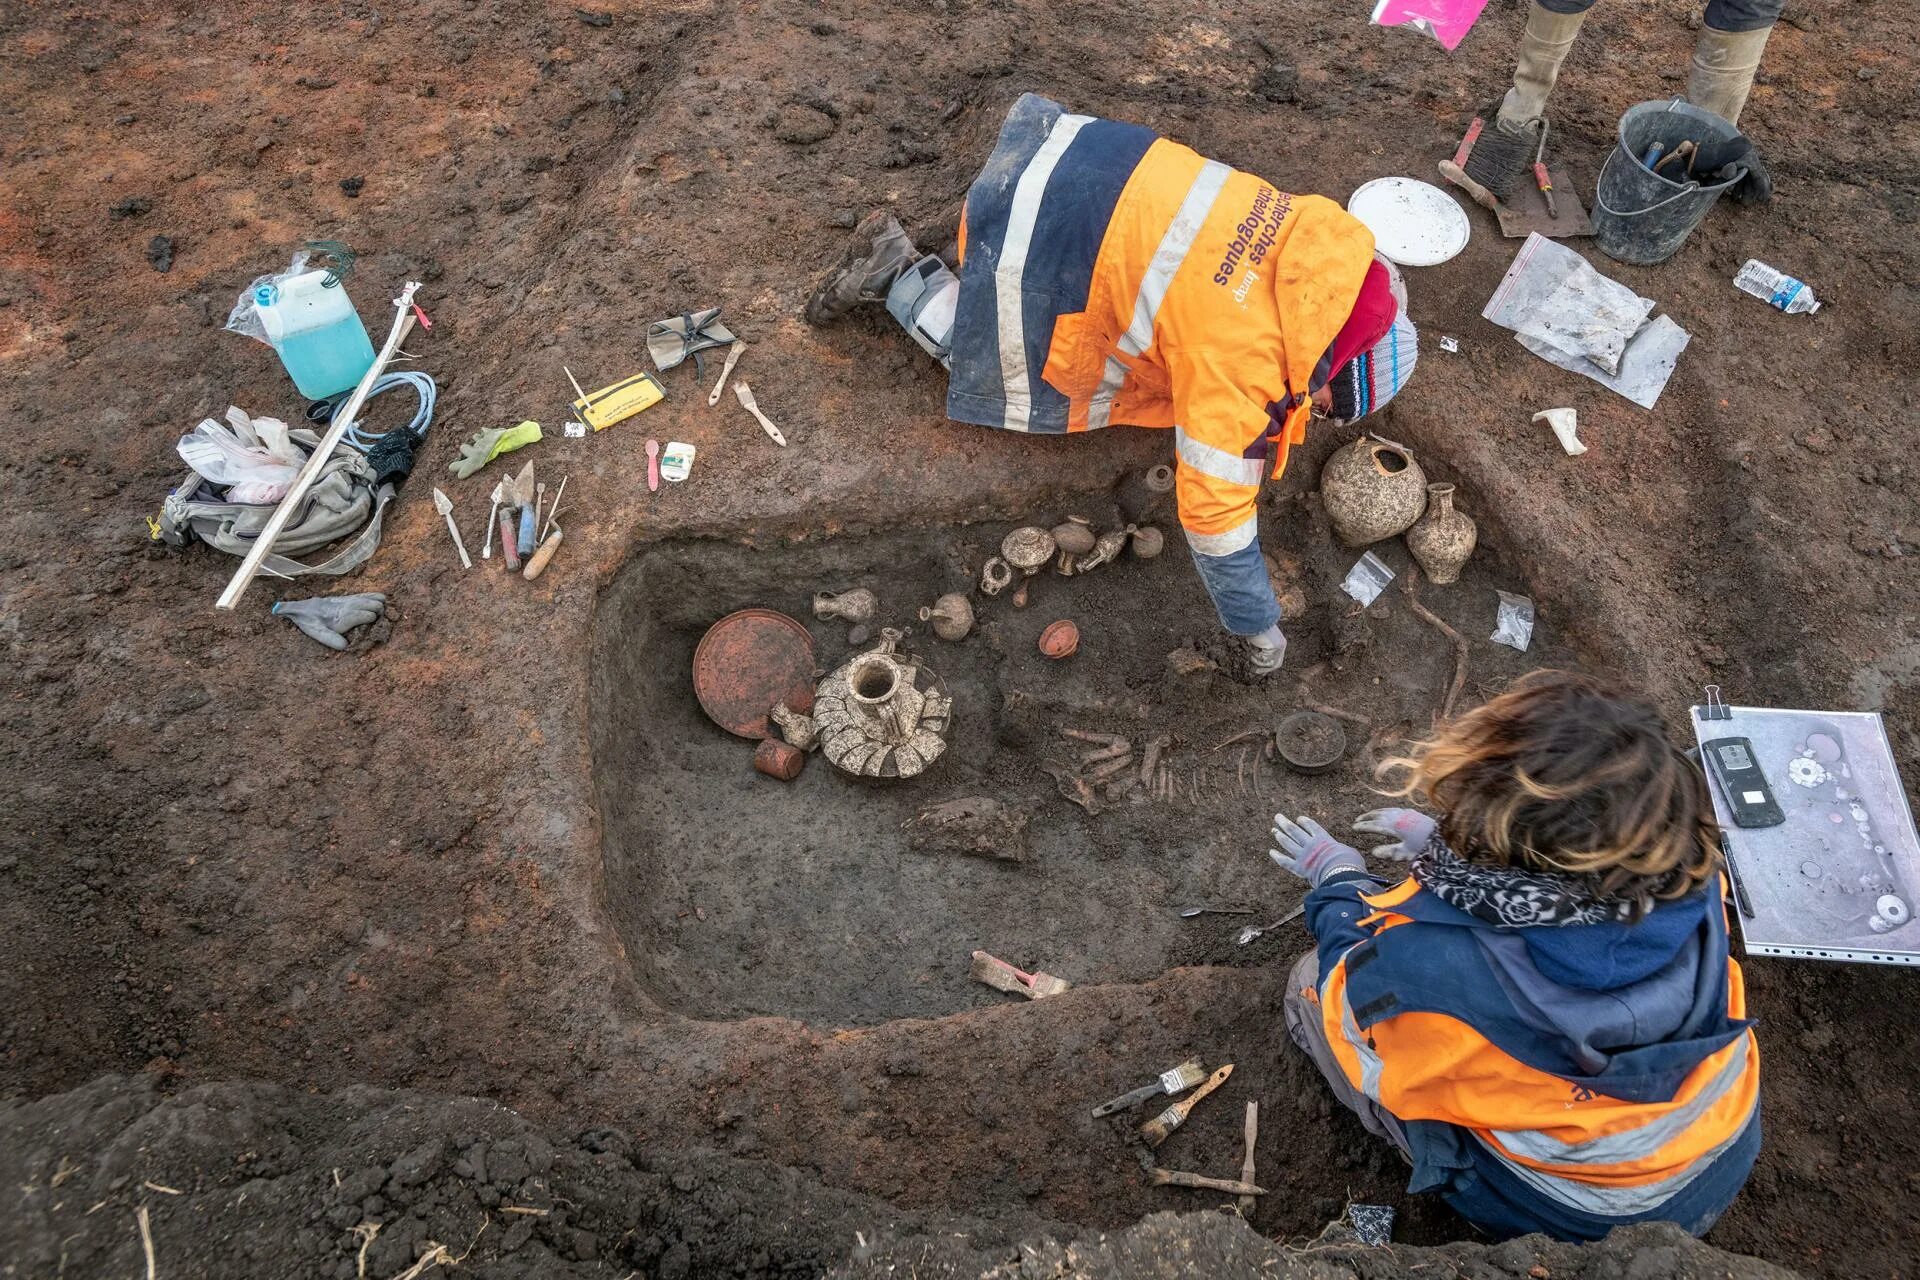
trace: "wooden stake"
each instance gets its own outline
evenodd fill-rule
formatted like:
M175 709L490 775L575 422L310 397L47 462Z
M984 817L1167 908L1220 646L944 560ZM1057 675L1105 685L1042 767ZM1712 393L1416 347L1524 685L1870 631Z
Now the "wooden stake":
M354 425L374 382L381 376L415 322L412 301L420 282L408 282L399 298L395 300L396 314L393 326L383 348L346 403L334 415L327 430L286 493L216 603L218 609L232 611L272 550L273 545L349 428Z

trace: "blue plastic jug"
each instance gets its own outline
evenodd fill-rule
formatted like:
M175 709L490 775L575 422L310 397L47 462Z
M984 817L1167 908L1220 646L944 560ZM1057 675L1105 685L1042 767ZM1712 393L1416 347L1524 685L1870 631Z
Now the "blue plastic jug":
M375 353L366 330L343 285L336 279L328 283L329 271L318 269L259 287L255 292L255 307L267 337L302 396L316 400L355 388L375 361Z

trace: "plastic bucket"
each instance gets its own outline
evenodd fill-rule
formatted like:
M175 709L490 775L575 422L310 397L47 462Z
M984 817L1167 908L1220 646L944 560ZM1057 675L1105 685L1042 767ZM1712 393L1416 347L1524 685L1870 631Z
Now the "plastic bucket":
M1706 110L1676 99L1643 103L1630 108L1619 121L1617 146L1604 164L1598 180L1592 219L1597 246L1614 260L1643 266L1663 262L1676 252L1724 191L1744 177L1744 168L1726 182L1707 186L1695 181L1675 181L1649 170L1639 159L1657 142L1665 155L1688 138L1700 144L1728 142L1740 134L1736 126Z

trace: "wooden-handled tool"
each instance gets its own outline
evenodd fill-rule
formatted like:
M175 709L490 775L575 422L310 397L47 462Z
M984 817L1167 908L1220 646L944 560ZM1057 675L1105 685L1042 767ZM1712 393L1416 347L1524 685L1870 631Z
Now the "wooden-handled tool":
M1233 1064L1226 1064L1219 1068L1189 1096L1171 1105L1140 1129L1139 1136L1148 1146L1156 1148L1164 1142L1171 1133L1185 1123L1195 1106L1202 1100L1225 1083L1234 1069Z
M1069 982L1043 972L1027 973L983 951L974 951L971 957L971 977L998 990L1034 999L1056 995L1069 989Z
M709 408L717 405L720 399L725 385L746 345L743 340L735 340L730 346L719 378L709 396L708 402Z
M751 388L744 379L734 382L734 391L739 401L758 422L770 438L779 446L785 447L787 442L780 430L760 409Z
M523 575L526 580L534 580L540 577L557 551L562 540L563 530L556 528L547 537L527 563Z
M1213 1190L1244 1197L1257 1196L1267 1194L1267 1190L1249 1182L1213 1178L1188 1172L1153 1168L1148 1175L1153 1186L1177 1186Z
M1258 1130L1258 1102L1250 1100L1246 1104L1244 1124L1244 1154L1240 1180L1247 1184L1253 1184L1255 1176L1255 1152ZM1242 1193L1237 1203L1237 1212L1244 1218L1255 1209L1251 1197L1254 1193Z

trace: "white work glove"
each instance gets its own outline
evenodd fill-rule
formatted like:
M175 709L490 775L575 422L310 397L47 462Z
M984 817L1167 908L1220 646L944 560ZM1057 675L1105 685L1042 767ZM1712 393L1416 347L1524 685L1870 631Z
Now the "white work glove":
M1389 807L1368 811L1353 822L1353 830L1389 838L1393 842L1373 847L1373 856L1409 863L1425 849L1437 827L1437 822L1427 815L1408 808Z
M1248 638L1251 649L1251 664L1255 673L1262 676L1270 674L1282 666L1288 642L1276 623L1262 633Z
M1276 813L1272 834L1279 848L1270 850L1269 856L1275 864L1308 882L1311 887L1317 887L1333 872L1343 870L1366 871L1365 862L1356 849L1335 839L1316 820L1303 816L1295 820Z

